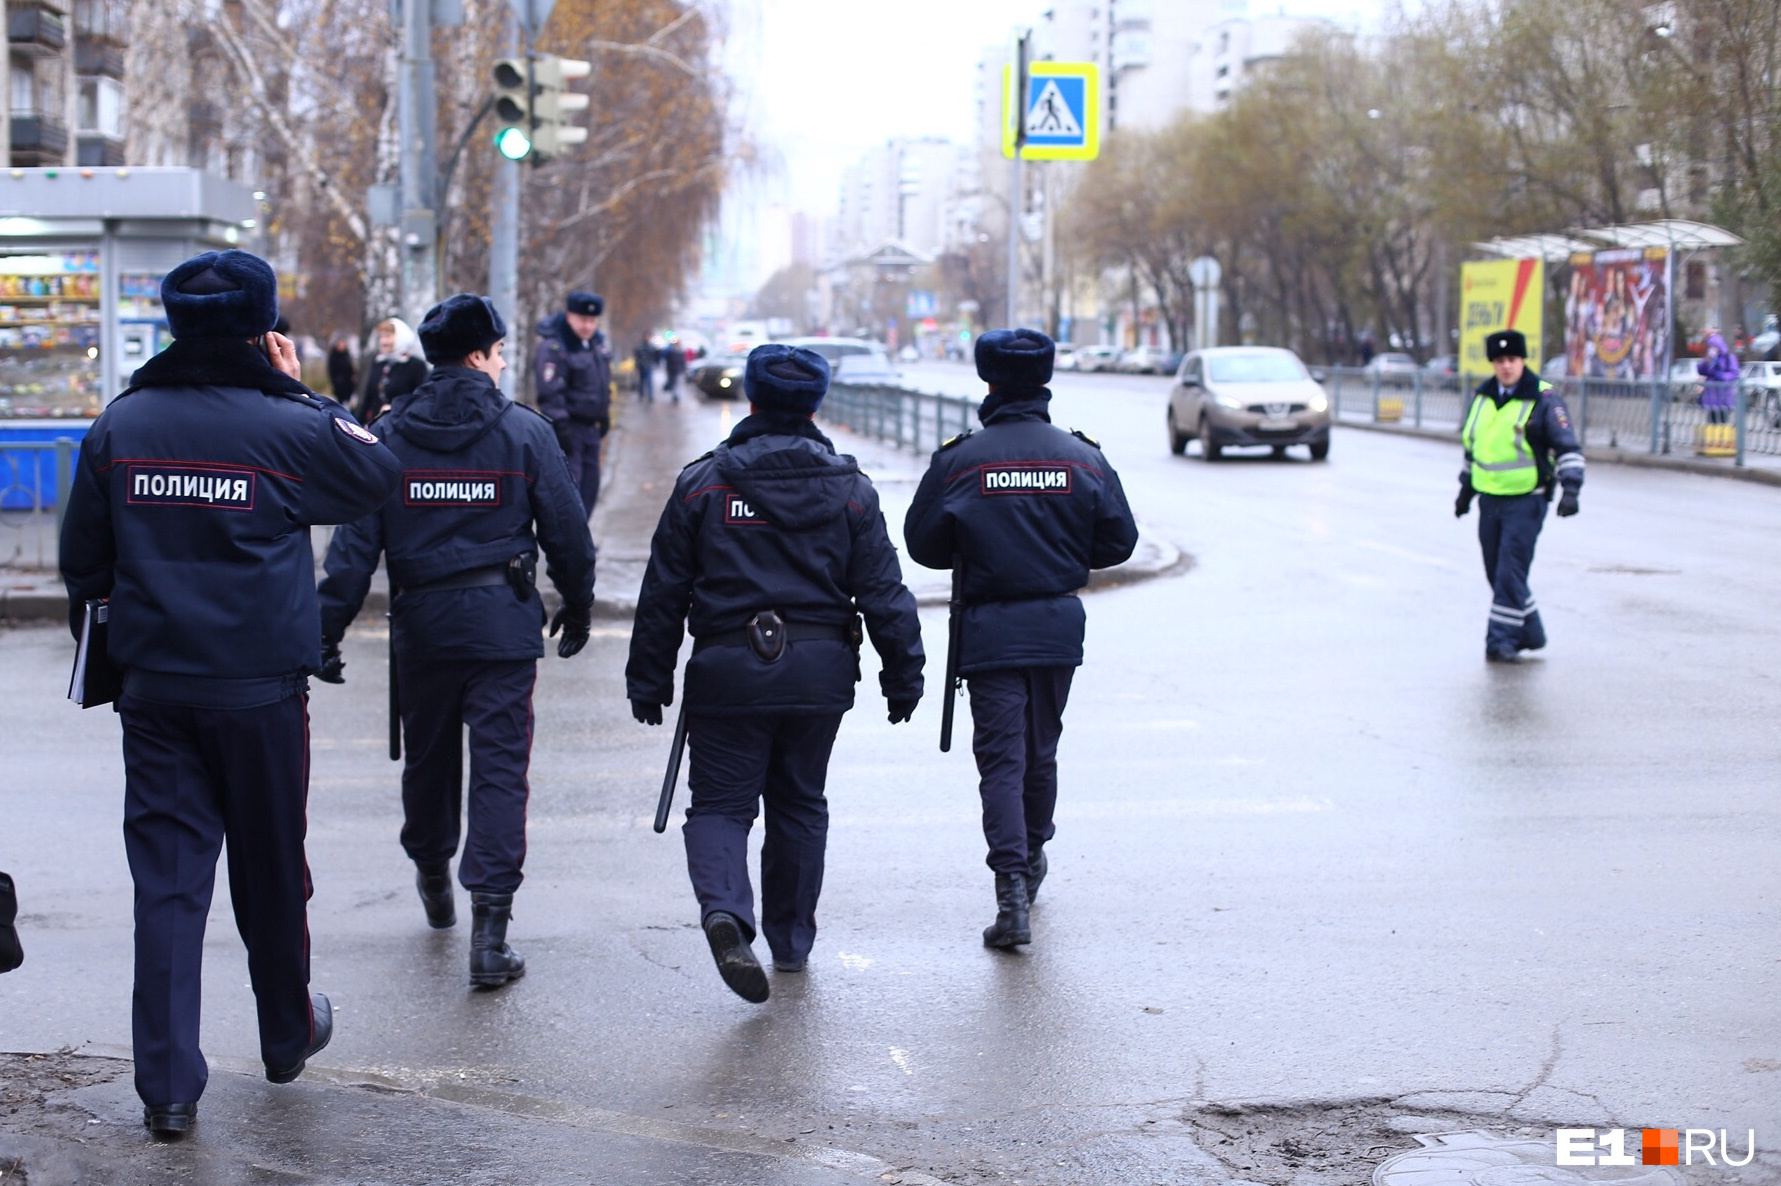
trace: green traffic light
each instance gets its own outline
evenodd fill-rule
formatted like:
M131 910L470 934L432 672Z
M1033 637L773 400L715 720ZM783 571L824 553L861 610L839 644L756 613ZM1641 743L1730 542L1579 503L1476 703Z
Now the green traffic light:
M522 130L516 127L509 127L501 130L494 139L498 153L507 159L516 161L524 159L531 153L533 146L531 141Z

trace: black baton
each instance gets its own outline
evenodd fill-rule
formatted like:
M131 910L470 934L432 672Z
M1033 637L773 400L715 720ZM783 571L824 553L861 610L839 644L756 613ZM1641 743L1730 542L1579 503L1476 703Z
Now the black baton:
M385 614L390 621L390 629L388 646L389 758L394 762L402 759L402 745L399 686L393 628L393 615ZM392 588L391 595L393 601L394 592Z
M944 683L940 741L939 746L941 753L949 752L951 747L957 691L960 683L959 668L962 637L963 586L962 557L955 554L953 561L951 595L949 599L949 634L946 670Z
M654 820L653 830L659 834L665 831L678 778L687 735L687 720L685 696L683 688L682 703L677 719L668 762Z

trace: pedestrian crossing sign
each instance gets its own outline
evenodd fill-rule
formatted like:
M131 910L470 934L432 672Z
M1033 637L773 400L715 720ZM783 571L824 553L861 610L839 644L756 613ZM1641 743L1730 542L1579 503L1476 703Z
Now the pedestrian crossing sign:
M1014 67L1004 67L1003 156L1013 159L1018 141L1022 160L1090 160L1098 156L1100 135L1100 77L1097 63L1040 61L1029 63L1024 96L1015 97Z

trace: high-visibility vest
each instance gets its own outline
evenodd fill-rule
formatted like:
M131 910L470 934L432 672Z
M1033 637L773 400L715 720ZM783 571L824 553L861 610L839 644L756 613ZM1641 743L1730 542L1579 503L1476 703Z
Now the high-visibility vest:
M1478 493L1506 496L1522 495L1534 491L1539 483L1537 462L1526 440L1526 426L1537 404L1536 399L1509 399L1499 407L1490 395L1476 395L1462 433L1462 440L1471 463L1472 486ZM1541 381L1538 387L1542 393L1551 389L1551 384Z

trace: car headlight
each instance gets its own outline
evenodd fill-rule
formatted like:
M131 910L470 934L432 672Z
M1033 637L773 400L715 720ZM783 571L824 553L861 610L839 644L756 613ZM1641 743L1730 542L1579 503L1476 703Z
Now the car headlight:
M1321 413L1327 411L1328 403L1326 396L1320 391L1311 395L1308 400L1307 406L1310 411L1316 413Z
M1232 395L1222 393L1215 395L1215 403L1221 407L1234 410L1241 409L1244 405L1240 399Z
M729 388L732 384L731 378L726 375L726 376L720 378L718 384L719 388Z

